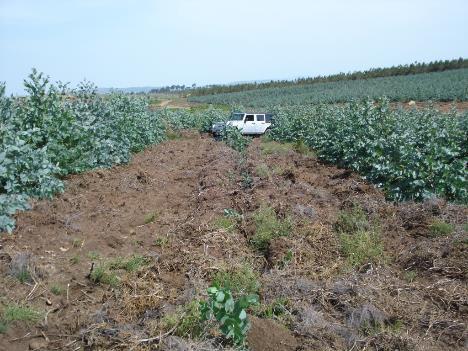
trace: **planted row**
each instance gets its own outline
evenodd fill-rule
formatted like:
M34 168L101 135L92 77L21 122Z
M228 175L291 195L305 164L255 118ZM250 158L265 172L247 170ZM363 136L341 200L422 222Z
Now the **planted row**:
M275 124L270 136L277 141L302 142L314 149L322 159L340 166L353 169L378 186L384 188L389 198L395 200L417 200L437 196L466 203L468 199L466 168L468 161L468 113L461 114L456 112L444 113L432 108L421 110L414 109L408 110L390 108L388 100L382 99L375 102L370 100L338 106L323 105L315 106L279 107L271 108L275 114Z

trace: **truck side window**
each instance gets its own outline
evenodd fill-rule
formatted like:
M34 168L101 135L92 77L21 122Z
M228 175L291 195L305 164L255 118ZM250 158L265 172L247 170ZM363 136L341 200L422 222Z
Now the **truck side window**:
M247 115L245 119L245 122L253 122L254 120L254 115Z
M264 122L265 120L265 115L256 115L257 121Z

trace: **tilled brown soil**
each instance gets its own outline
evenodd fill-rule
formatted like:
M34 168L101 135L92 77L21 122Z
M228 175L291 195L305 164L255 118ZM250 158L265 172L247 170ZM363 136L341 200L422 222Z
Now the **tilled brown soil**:
M432 350L463 349L468 346L467 323L468 302L466 208L435 200L420 204L394 204L386 201L382 193L351 172L321 163L312 156L302 155L293 150L281 149L264 154L261 139L254 139L245 158L223 144L196 133L186 133L179 139L168 141L135 155L130 164L68 177L66 192L52 200L34 202L33 210L17 215L17 228L12 235L2 235L0 243L0 307L16 303L43 312L38 322L13 322L0 337L0 350L160 349L171 350L216 350L230 347L215 337L198 340L174 336L158 328L161 318L180 306L203 296L215 273L224 267L240 267L248 262L259 275L262 305L287 300L283 314L252 317L252 327L248 339L251 350ZM371 221L378 224L384 247L380 262L351 268L344 256L334 225L340 212L361 207ZM272 207L279 218L290 218L294 224L291 235L272 240L263 254L249 244L255 232L252 216L261 207ZM102 262L138 254L150 260L145 268L132 273L119 271L119 285L92 282L88 275ZM234 230L226 230L216 224L225 209L233 209L243 216ZM435 219L454 225L451 235L432 237L429 225ZM23 264L32 275L22 283L14 275ZM62 287L61 291L52 292L54 286Z

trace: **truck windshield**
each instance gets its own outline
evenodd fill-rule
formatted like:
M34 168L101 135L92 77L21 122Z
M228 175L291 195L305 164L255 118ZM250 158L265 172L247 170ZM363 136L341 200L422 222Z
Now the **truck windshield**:
M242 113L233 113L231 117L231 120L237 121L241 121L243 120L244 114Z

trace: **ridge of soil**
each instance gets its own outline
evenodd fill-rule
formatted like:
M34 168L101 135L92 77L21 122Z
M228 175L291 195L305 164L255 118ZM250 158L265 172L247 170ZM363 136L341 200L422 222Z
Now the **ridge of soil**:
M249 261L260 275L260 298L265 305L287 297L287 314L272 321L252 317L253 350L336 350L353 349L386 350L461 350L468 346L467 322L468 304L467 264L468 260L467 208L440 201L395 204L385 201L383 193L355 174L290 150L266 155L262 152L260 139L254 139L247 152L247 159L241 163L238 153L208 136L186 131L179 139L163 142L135 155L130 164L69 176L66 180L66 191L52 200L34 201L32 210L17 215L17 227L13 234L0 236L0 304L16 303L29 305L44 313L38 323L14 322L0 338L0 350L53 349L68 350L91 349L190 349L221 350L229 347L220 343L172 337L149 344L140 340L154 337L158 320L166 313L204 293L215 273L223 266L236 267ZM379 223L385 253L381 264L368 264L352 270L341 252L339 238L333 228L340 212L358 204L369 217ZM273 207L278 217L290 217L295 221L292 235L272 240L265 255L253 250L249 242L253 234L252 214L264 204ZM131 275L122 273L119 287L93 283L88 275L100 261L135 255L143 255L151 260L148 268ZM245 218L234 231L228 231L216 226L216 219L222 217L224 209L233 208ZM449 236L432 237L429 225L435 218L453 224L454 232ZM19 259L27 262L34 279L23 284L10 273ZM55 284L67 290L57 296L50 292ZM284 333L284 348L274 335L276 329ZM246 171L251 176L247 187L245 183ZM265 165L266 172L259 172L259 165Z

